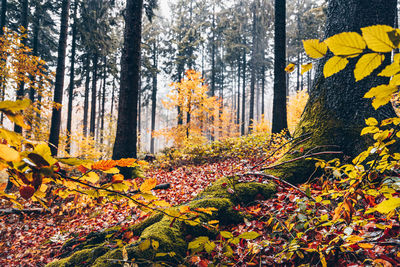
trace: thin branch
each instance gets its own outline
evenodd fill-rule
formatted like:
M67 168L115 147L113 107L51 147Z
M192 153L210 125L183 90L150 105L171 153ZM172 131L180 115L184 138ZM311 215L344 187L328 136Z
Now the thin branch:
M280 163L275 165L266 167L261 169L261 171L269 169L272 169L285 164L293 162L310 157L329 154L343 154L343 152L341 151L325 151L321 152L305 155L295 158L294 159L283 162Z
M263 161L256 165L251 168L252 171L256 168L263 164L265 162L278 152L280 150L287 145L301 138L311 135L311 133L308 133L292 139L283 144L272 152L271 154L266 157ZM307 140L311 138L312 137L308 137L302 140L297 143L296 144L296 145L300 143L305 142Z

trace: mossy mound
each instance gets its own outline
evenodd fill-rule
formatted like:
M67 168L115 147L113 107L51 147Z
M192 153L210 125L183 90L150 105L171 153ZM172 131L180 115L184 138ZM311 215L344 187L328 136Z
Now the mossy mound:
M199 225L191 225L182 221L174 220L160 212L151 216L141 223L129 227L126 231L131 231L136 235L141 237L137 242L127 245L125 249L121 248L114 249L107 246L107 238L115 233L119 234L120 229L115 227L106 230L100 233L96 232L90 234L86 237L86 241L80 244L75 240L68 241L64 246L66 248L72 245L76 250L65 254L66 258L48 264L49 267L88 266L123 266L124 262L124 253L129 261L133 261L140 266L147 266L155 262L164 262L173 265L180 264L186 255L188 241L198 236L206 236L214 237L218 234L215 230L211 230ZM271 184L251 183L239 183L237 177L226 177L217 181L206 189L193 200L185 204L192 209L212 207L218 209L211 214L204 213L200 213L199 217L200 221L205 223L211 220L217 220L223 225L239 223L243 221L243 216L233 208L238 204L250 203L261 196L266 199L271 197L275 191L275 186Z

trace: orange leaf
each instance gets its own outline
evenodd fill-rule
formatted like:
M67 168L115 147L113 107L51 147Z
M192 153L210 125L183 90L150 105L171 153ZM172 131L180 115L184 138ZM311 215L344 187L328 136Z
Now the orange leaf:
M140 187L140 191L145 193L149 193L151 190L152 189L156 186L157 182L158 181L154 178L150 178L152 179L146 179L142 185Z
M97 162L96 162L92 164L92 168L93 170L97 170L106 171L116 166L117 165L117 161L111 160L102 160Z

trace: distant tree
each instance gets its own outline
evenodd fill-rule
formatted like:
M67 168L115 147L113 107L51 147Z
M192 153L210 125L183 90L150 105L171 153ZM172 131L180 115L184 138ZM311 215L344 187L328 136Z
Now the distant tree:
M72 123L72 114L74 94L75 80L75 66L77 35L77 22L78 0L74 0L73 13L72 36L71 60L70 71L70 80L68 90L68 97L67 120L67 135L68 137L66 150L69 154L70 152L71 145Z
M67 42L68 32L68 20L69 16L70 0L63 0L62 3L60 32L58 52L58 60L57 64L55 85L54 92L54 102L59 105L62 104L63 94L64 81L65 67L65 62ZM52 155L57 155L59 142L59 138L61 125L61 106L53 107L52 113L50 133L49 142L51 145L51 151Z

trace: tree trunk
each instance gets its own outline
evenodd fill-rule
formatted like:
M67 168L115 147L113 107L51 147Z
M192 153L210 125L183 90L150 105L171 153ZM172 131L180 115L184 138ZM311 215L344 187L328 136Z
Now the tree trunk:
M93 63L92 80L91 102L90 122L89 133L93 138L95 137L96 121L96 103L97 97L96 99L97 93L97 78L98 56L95 52L93 59Z
M72 126L72 116L74 92L75 82L75 69L76 39L77 31L76 26L77 8L78 4L76 0L75 0L73 17L74 23L72 27L72 41L71 56L70 77L70 81L68 93L68 101L67 124L67 138L68 138L66 150L68 154L69 153L71 152L71 142L72 142L71 138L72 130L71 132Z
M310 91L310 97L300 121L293 136L299 138L305 135L311 135L310 139L299 145L305 151L319 147L323 147L315 153L324 149L341 151L347 156L354 157L367 148L368 139L360 137L360 131L365 125L365 118L374 117L378 120L396 116L391 105L384 106L375 111L371 104L371 100L363 98L364 94L372 87L388 82L387 78L376 76L390 60L390 53L386 58L386 62L369 76L361 81L356 82L353 73L355 65L354 60L342 71L328 78L323 77L323 67L328 58L323 59L317 67L314 83ZM328 6L328 12L325 38L343 32L353 31L360 32L360 28L378 24L393 25L395 14L396 0L382 0L372 1L355 0L347 1L345 5L342 0L330 0ZM313 161L298 161L282 165L282 168L269 171L296 184L307 180L315 168ZM280 162L285 162L300 155L295 153L284 157Z
M238 126L239 127L238 132L240 132L240 99L241 95L240 92L241 88L240 85L241 71L241 67L240 56L238 56L237 63L238 64L237 71L237 81L238 79L237 88L237 110L236 119L236 123Z
M140 54L142 14L143 0L127 0L125 19L124 46L122 53L121 66L121 78L119 102L119 112L116 137L113 152L113 159L128 158L136 158L137 154L137 106L139 89L140 71ZM127 175L129 173L125 172L123 174Z
M257 7L256 5L256 1L254 1L253 4L253 12L252 33L252 48L251 69L250 90L250 94L249 115L249 119L248 132L251 132L254 118L255 95L256 71L256 62L257 40L257 35L256 31L257 27L256 18L256 11Z
M28 27L29 21L28 23L29 9L29 1L27 0L23 0L21 4L22 4L21 19L21 26L24 27L26 35L28 32ZM24 89L25 85L24 81L21 81L16 94L17 98L18 99L22 99L24 96ZM22 127L16 124L14 126L14 131L17 133L22 133ZM26 37L22 39L21 43L24 45L28 44L27 43L27 37ZM24 75L24 73L21 74Z
M106 87L107 69L106 70L107 63L107 59L108 58L104 57L104 61L103 80L103 84L102 93L101 106L100 125L100 141L101 145L103 143L104 133L104 123L105 109L106 91Z
M88 53L86 57L85 68L84 66L85 72L85 76L86 74L85 81L85 89L84 98L83 117L83 134L86 138L87 135L88 121L89 99L90 83L90 69L89 71L90 63L90 57Z
M0 23L0 35L1 37L4 33L4 27L6 26L6 22L7 6L7 0L2 0L1 18Z
M242 136L245 135L245 127L246 121L245 117L246 105L246 65L247 64L246 57L246 49L243 49L242 74L242 115L241 130L241 134ZM244 46L246 43L244 39L244 41Z
M286 97L286 74L284 70L286 62L286 0L275 0L275 25L274 48L274 53L275 57L274 62L274 86L273 107L272 130L273 133L278 133L287 128L287 120Z
M56 76L54 92L54 103L62 104L64 82L65 66L66 49L67 45L68 27L69 10L70 4L70 0L63 0L62 3L61 22L60 35L58 49L58 56L56 72ZM56 156L58 151L59 137L61 125L61 112L62 108L61 107L57 108L53 108L52 115L50 133L49 141L52 155Z
M4 32L4 28L6 24L7 5L7 0L2 0L1 18L0 21L0 37L3 36ZM5 99L5 94L4 81L2 76L0 76L0 85L1 97L1 101L4 101ZM0 118L0 123L3 124L4 115L5 114L1 113Z
M154 69L152 80L152 94L151 99L152 103L151 114L151 130L150 153L153 154L155 153L153 132L155 131L156 116L157 98L157 84L158 64L158 58L157 43L156 40L153 44L153 71Z

